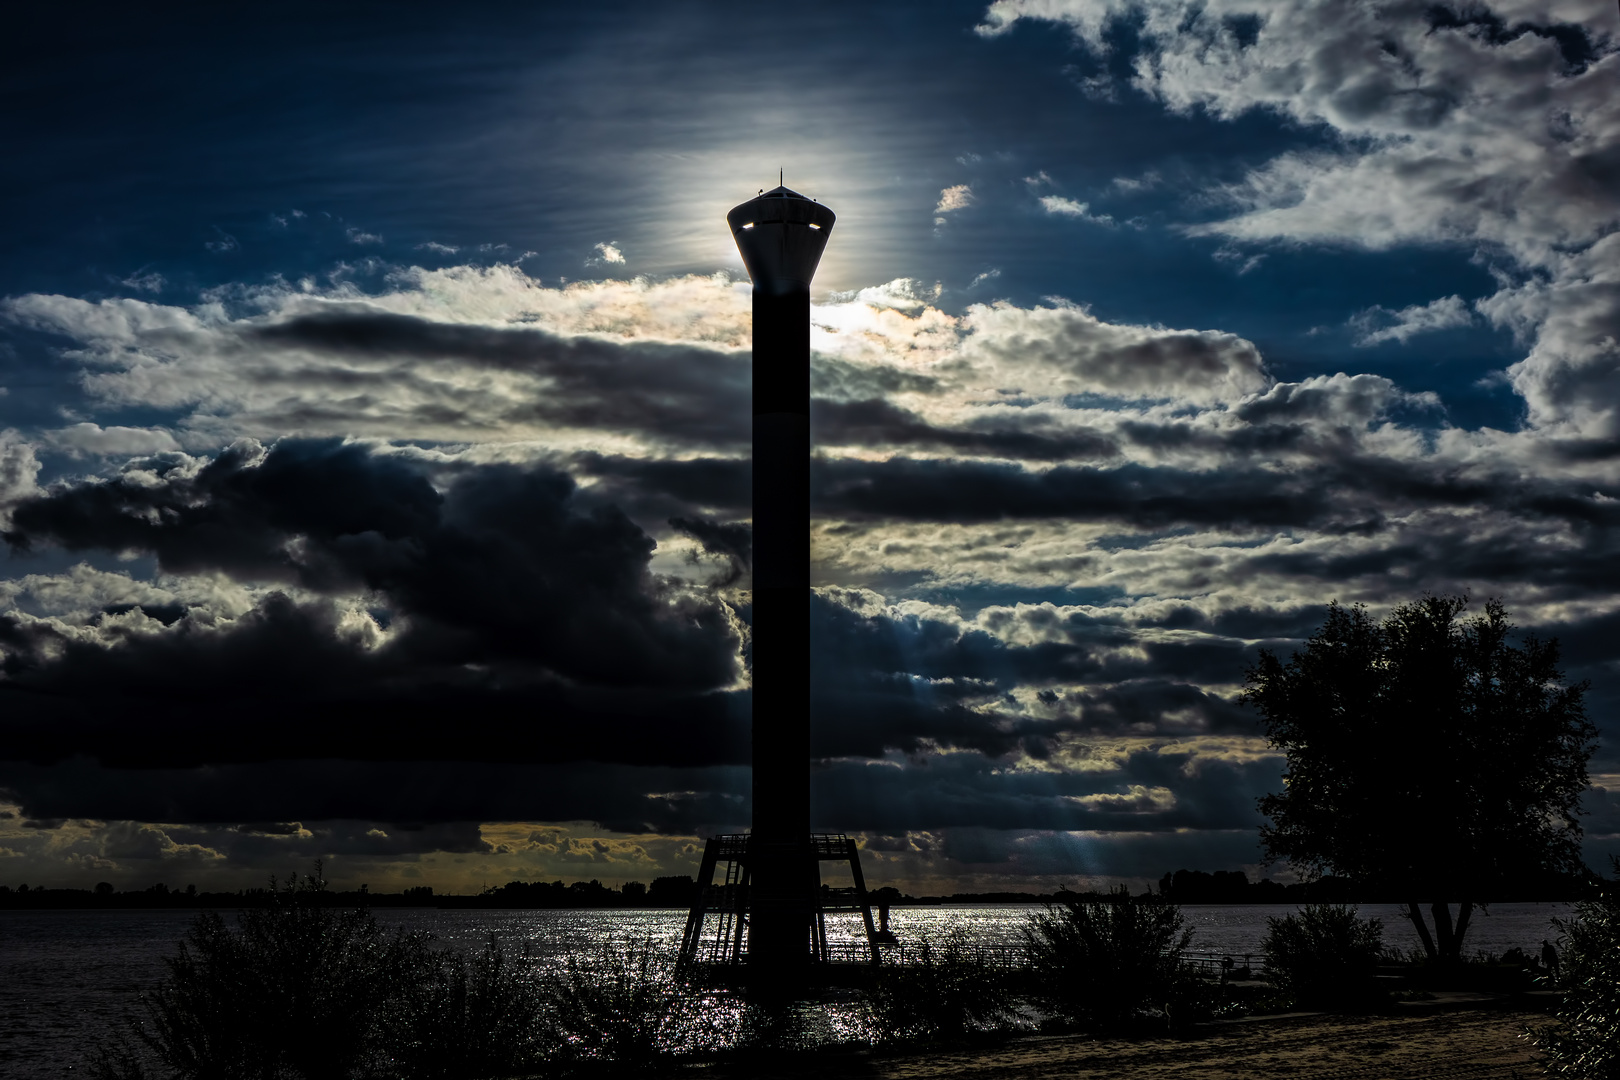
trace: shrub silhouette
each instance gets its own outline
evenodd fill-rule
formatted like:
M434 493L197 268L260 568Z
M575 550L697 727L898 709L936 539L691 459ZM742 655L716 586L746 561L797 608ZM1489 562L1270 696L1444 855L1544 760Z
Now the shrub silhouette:
M1124 1030L1146 1014L1161 1012L1170 1022L1193 1007L1199 995L1197 979L1183 966L1182 955L1193 939L1177 906L1156 897L1134 898L1123 885L1100 901L1071 894L1032 917L1024 931L1040 1003L1069 1021L1104 1031Z
M673 1048L696 1049L702 1040L694 1002L674 976L673 965L648 942L621 945L609 944L591 954L570 956L550 986L555 1022L570 1055L587 1061L649 1071L662 1061Z
M316 895L325 890L318 873L279 888L272 882L271 906L241 912L234 931L213 911L200 914L173 957L166 958L167 983L142 998L143 1023L130 1022L137 1044L105 1053L95 1069L106 1080L147 1076L143 1062L155 1060L175 1078L277 1080L284 1077L339 1080L352 1074L368 1054L375 1015L402 971L410 940L383 934L368 911L339 911L318 903Z
M549 985L521 962L510 960L491 935L481 952L471 956L429 949L419 937L405 941L407 955L395 994L381 1012L376 1034L386 1074L406 1080L445 1080L449 1078L533 1075L557 1061L561 1039L554 1022Z
M1554 1011L1557 1026L1535 1028L1529 1034L1544 1056L1541 1063L1550 1075L1593 1080L1620 1076L1620 888L1610 881L1596 899L1579 902L1573 920L1553 920L1564 941L1556 985L1563 991L1562 1001ZM1615 860L1615 870L1620 872L1620 860Z
M863 996L863 1010L876 1042L957 1041L1006 1029L1016 1016L1010 997L1007 974L985 963L972 947L970 937L960 928L952 928L940 942L924 942L916 948L915 958L905 963L884 965Z
M504 956L492 940L473 958L428 949L424 934L384 934L368 910L328 907L318 864L315 874L271 889L270 906L242 911L233 930L213 911L199 915L174 956L166 959L168 979L141 999L141 1018L130 1018L130 1039L103 1049L92 1070L98 1080L345 1080L352 1077L385 1077L414 1080L448 1077L536 1074L556 1058L559 1041L550 1017L550 988Z
M1271 984L1303 1006L1336 1008L1370 1004L1377 996L1375 977L1382 941L1382 921L1358 918L1354 906L1330 905L1305 905L1297 915L1267 918L1268 932L1262 946Z

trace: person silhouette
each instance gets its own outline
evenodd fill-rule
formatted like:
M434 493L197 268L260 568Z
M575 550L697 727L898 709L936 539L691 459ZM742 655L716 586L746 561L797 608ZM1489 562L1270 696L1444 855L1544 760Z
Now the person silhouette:
M1559 958L1557 950L1548 940L1544 939L1542 943L1541 960L1543 965L1555 980L1559 978Z

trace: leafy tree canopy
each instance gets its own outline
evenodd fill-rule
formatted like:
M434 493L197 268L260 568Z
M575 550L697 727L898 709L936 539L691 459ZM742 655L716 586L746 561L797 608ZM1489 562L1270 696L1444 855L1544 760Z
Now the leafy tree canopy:
M1397 608L1379 623L1361 607L1330 605L1326 622L1286 664L1265 649L1248 673L1244 700L1259 710L1272 746L1287 753L1284 791L1261 797L1258 808L1269 820L1260 834L1268 858L1285 860L1308 876L1334 872L1401 893L1430 956L1457 958L1473 904L1487 901L1502 884L1519 876L1580 870L1579 802L1596 733L1583 711L1585 684L1563 686L1557 641L1526 634L1517 646L1503 604L1490 599L1482 615L1462 619L1467 599L1431 596ZM1431 903L1438 945L1423 922L1419 903ZM1445 904L1453 900L1460 906L1455 927Z

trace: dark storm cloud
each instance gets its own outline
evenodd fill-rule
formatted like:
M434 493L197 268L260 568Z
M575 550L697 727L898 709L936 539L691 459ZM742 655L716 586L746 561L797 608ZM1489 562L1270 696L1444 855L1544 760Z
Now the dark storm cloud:
M411 362L442 361L530 374L547 380L546 392L509 402L499 417L483 416L485 422L496 420L640 432L667 439L718 446L746 444L751 429L748 355L684 344L562 336L537 328L505 328L438 322L410 315L382 312L358 306L301 315L241 332L244 347L369 361L374 365L362 370L333 368L328 364L291 370L274 367L266 377L277 383L293 380L306 390L327 384L346 395L373 385L379 392L394 388L401 378L412 378ZM424 387L422 409L442 395Z
M642 508L656 520L697 512L719 513L729 516L745 514L752 508L752 458L701 457L676 459L631 457L583 452L567 457L570 468L597 481L585 497L598 498L598 492L633 513L632 507Z
M669 521L671 527L699 542L706 553L723 557L728 561L729 569L715 585L731 585L751 571L753 537L751 524L747 522L722 522L701 518L672 517Z
M937 427L916 414L876 398L851 401L813 401L811 411L812 433L817 444L830 446L901 447L954 450L958 452L1004 458L1040 460L1067 460L1109 458L1118 452L1118 443L1105 435L1083 430L1042 430L1026 423L1017 427L985 424L958 428Z
M1020 752L1039 758L1049 757L1056 739L1069 734L1256 733L1252 715L1192 684L1192 680L1235 681L1250 658L1241 642L1197 636L1178 642L1143 642L1127 628L1073 612L1059 618L1046 608L1019 612L1025 629L1047 631L1053 639L1030 645L1012 645L980 627L965 627L934 619L858 613L821 595L812 602L813 750L818 757L880 757L890 750L913 752L932 747L967 749L993 758ZM1100 683L1098 689L1041 693L1039 711L1032 713L1009 696L1014 689Z
M1620 524L1620 503L1592 490L1591 482L1526 479L1505 473L1477 475L1449 467L1356 454L1332 463L1289 469L1236 465L1208 470L1129 464L1111 468L1061 465L1039 472L1010 463L898 458L881 461L818 460L812 468L813 498L821 513L862 518L973 523L1011 519L1060 518L1087 521L1114 521L1147 531L1181 526L1321 529L1330 532L1375 530L1385 512L1437 507L1478 507L1536 519L1551 519L1610 528Z
M811 359L811 392L814 397L836 400L859 400L897 393L934 393L942 387L938 379L888 365L854 364L827 355L816 355Z
M15 506L11 544L148 554L166 571L182 574L221 572L243 582L278 583L318 595L303 600L272 591L234 621L204 610L153 628L107 620L96 634L70 633L47 621L0 616L11 752L49 760L90 744L109 760L147 763L297 756L400 758L512 756L533 761L603 756L634 760L712 761L736 725L735 706L721 689L738 681L740 644L730 616L715 601L665 586L647 572L654 541L611 506L580 506L573 480L552 468L491 465L460 470L441 493L428 482L419 464L353 443L287 440L268 451L244 443L203 464L176 456L149 460L111 479L63 487ZM221 708L245 722L323 721L303 739L282 740L218 722ZM452 712L469 717L464 742L439 745L429 732ZM344 597L362 593L389 629L355 616Z
M371 760L602 760L691 764L740 760L746 753L747 699L682 687L623 689L574 685L521 660L474 661L459 647L446 650L431 632L370 648L349 634L330 609L273 595L224 630L185 621L170 632L125 634L100 641L76 640L8 616L0 626L0 643L6 648L3 733L8 758L51 762L87 750L106 763L134 767L325 757Z
M906 459L875 462L819 460L812 470L813 500L823 513L905 520L927 520L971 523L1020 518L1059 518L1124 521L1136 526L1159 528L1177 524L1273 525L1302 523L1328 514L1333 507L1327 493L1297 478L1238 471L1210 473L1130 464L1112 469L1060 466L1038 473L1010 464Z
M272 837L289 836L320 821L347 820L398 823L594 820L613 830L690 833L704 827L734 827L746 822L747 764L687 766L661 761L633 767L581 761L559 764L441 760L411 761L317 759L222 763L203 768L166 766L138 769L109 766L80 756L48 766L24 761L0 761L0 791L20 801L26 814L163 822L252 822L233 827L240 833Z

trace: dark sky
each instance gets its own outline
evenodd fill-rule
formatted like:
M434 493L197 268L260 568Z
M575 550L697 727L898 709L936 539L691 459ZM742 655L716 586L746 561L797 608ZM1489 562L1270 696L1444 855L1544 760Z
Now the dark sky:
M869 878L920 890L1140 881L1182 866L1259 872L1254 799L1279 785L1280 764L1235 696L1258 648L1293 649L1335 599L1379 612L1428 592L1501 597L1524 630L1557 637L1606 734L1620 718L1620 15L1610 0L1376 4L1361 0L1040 0L782 5L609 3L198 7L189 14L39 5L10 24L0 59L0 490L9 554L0 583L0 883L245 886L324 857L334 882L455 889L514 878L642 879L691 871L694 838L748 822L748 284L722 218L728 208L785 178L838 212L814 307L815 821L864 837ZM1620 850L1619 757L1605 746L1593 763L1588 860Z

